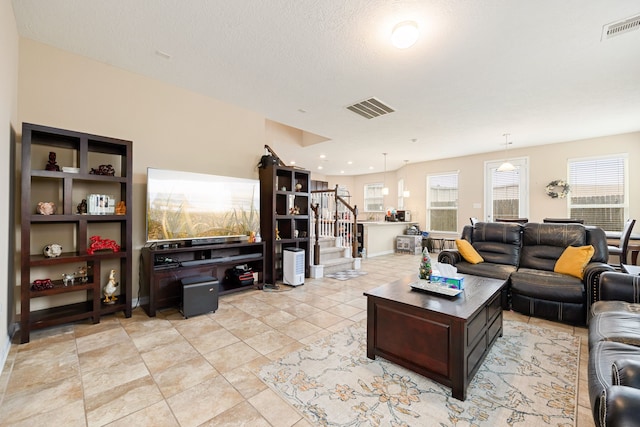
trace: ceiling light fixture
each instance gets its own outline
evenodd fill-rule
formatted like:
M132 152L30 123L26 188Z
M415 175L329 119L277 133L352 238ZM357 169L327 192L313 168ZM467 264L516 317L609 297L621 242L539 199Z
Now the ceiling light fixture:
M387 153L382 153L384 156L384 175L383 182L382 195L384 196L389 194L389 189L386 185L386 163Z
M414 21L404 21L399 23L393 28L391 38L391 42L396 48L403 49L409 48L415 44L418 38L419 32L417 23Z
M505 136L505 159L506 157L505 162L500 165L497 169L498 172L506 172L515 170L516 168L513 164L508 161L507 153L508 147L508 145L512 143L507 141L510 134L506 133L502 135Z

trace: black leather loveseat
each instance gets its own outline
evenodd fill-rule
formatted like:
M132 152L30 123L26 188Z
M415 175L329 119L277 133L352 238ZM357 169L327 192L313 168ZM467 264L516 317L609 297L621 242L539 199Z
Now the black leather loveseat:
M589 395L595 423L597 427L614 426L640 426L640 276L614 272L606 272L601 275L598 289L601 300L591 305L591 318L589 324L589 356L588 371Z
M508 280L508 285L503 293L502 304L504 309L511 309L528 315L575 324L585 324L590 303L596 299L599 274L614 269L607 264L608 256L606 236L602 229L595 227L586 227L580 224L532 223L521 224L511 223L480 223L470 226L465 226L461 238L468 241L484 261L477 264L466 262L458 250L447 250L440 252L437 261L455 265L460 273L463 273ZM568 246L580 247L588 245L594 246L594 254L584 270L584 274L582 278L554 272L556 262Z

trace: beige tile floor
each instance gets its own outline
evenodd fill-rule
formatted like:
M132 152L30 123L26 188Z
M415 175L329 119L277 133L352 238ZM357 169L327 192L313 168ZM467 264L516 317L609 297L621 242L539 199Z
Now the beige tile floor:
M294 288L283 286L281 293L252 290L221 296L217 312L185 319L174 309L162 310L156 318L150 318L138 307L129 320L120 314L103 318L99 324L73 324L34 332L29 344L13 344L0 378L0 425L5 426L254 426L307 426L312 425L257 378L255 373L265 364L352 323L366 318L366 300L361 293L404 274L417 272L420 256L392 254L364 260L361 268L369 274L343 282L332 279L306 279L305 285ZM508 317L566 331L582 337L580 368L578 427L593 427L589 406L586 376L587 354L586 330L511 313L504 313Z

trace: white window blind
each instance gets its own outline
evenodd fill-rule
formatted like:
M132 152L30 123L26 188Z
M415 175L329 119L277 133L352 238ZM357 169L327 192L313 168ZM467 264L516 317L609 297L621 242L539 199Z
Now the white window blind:
M383 183L373 183L371 184L365 184L364 189L364 199L365 211L372 212L382 212L384 209L383 205L384 203L384 199L382 193Z
M583 219L586 225L598 226L608 231L622 231L628 208L628 197L626 185L627 161L626 155L602 158L570 160L568 161L570 191L569 196L569 209L571 218Z
M427 178L427 187L428 191L427 198L429 217L429 228L433 231L457 232L458 196L458 173L448 173L450 174L430 175Z
M520 186L520 168L514 169L516 170L500 172L495 169L492 172L492 187L493 215L495 219L504 218L509 219L516 218L520 218L520 211L519 213L521 191Z

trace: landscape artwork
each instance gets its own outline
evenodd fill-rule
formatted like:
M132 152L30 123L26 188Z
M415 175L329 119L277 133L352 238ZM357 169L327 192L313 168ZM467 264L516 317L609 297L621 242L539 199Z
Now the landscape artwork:
M223 236L247 236L251 231L258 232L260 227L259 210L259 180L149 168L147 178L147 242L199 239Z

